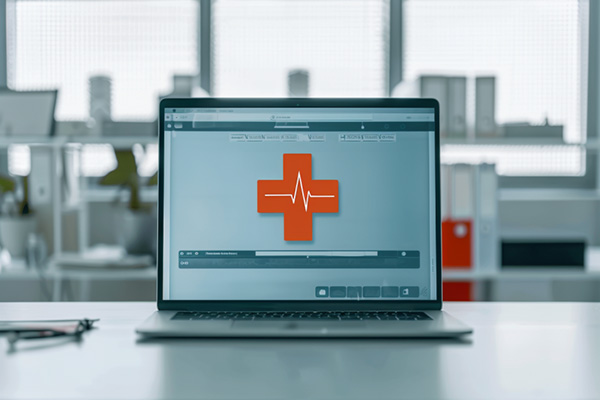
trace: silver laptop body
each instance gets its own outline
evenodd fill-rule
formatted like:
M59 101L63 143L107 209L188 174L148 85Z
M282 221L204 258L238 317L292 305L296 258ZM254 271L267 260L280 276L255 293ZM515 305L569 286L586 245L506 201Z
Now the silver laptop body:
M452 337L472 333L472 329L442 311L440 208L439 104L430 99L205 99L163 99L160 104L157 281L158 310L135 330L145 337Z

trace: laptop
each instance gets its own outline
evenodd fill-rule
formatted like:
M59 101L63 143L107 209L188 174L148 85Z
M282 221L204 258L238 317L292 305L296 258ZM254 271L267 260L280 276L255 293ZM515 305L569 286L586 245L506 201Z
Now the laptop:
M439 104L431 99L165 99L160 102L157 278L157 311L135 330L146 337L452 337L472 333L471 329L442 310L440 223L440 181Z

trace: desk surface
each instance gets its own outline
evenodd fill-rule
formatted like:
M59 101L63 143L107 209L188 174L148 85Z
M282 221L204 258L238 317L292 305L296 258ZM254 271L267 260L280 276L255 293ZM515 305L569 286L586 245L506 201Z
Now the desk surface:
M18 342L16 351L10 353L7 340L0 340L0 399L73 398L114 399L162 398L177 399L235 399L239 398L262 399L284 398L355 399L399 398L422 399L600 399L600 303L445 303L445 309L474 328L476 332L466 340L277 340L197 339L140 341L132 329L155 309L154 303L0 303L0 320L72 318L101 318L98 330L87 333L82 343L59 341Z

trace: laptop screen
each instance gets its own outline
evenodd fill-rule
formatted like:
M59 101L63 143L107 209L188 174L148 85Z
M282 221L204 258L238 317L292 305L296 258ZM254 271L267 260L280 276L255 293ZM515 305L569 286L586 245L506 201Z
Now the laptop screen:
M164 108L163 187L163 300L308 300L313 301L436 300L436 278L435 113L433 108L168 108Z

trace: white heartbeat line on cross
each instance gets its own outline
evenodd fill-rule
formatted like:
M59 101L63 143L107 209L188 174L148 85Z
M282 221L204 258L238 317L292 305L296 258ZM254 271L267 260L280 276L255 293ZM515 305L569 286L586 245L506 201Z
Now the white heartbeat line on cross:
M311 194L310 189L305 195L304 193L302 180L300 171L298 171L298 174L295 189L293 194L265 194L265 197L290 197L292 201L292 204L295 204L297 198L298 188L299 186L301 193L305 210L306 213L308 210L309 198L334 198L336 195L315 195Z

